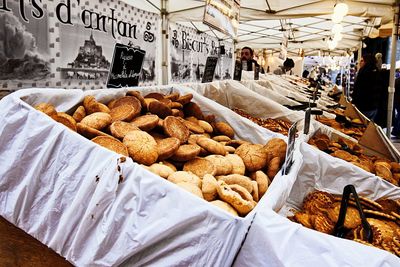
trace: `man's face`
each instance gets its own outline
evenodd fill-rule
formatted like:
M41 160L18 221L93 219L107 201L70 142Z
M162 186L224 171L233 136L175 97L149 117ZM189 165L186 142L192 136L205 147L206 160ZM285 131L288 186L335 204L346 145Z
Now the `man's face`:
M242 49L241 52L241 59L242 61L246 60L247 61L252 59L251 52L250 50L246 48L247 49Z

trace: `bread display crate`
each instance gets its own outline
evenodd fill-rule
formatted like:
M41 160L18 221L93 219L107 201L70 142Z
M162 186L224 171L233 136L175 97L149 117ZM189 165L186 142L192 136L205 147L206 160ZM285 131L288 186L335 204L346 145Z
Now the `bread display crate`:
M292 208L299 209L306 195L313 190L320 190L341 195L344 187L349 184L354 184L359 195L366 196L374 200L378 198L385 197L392 199L400 199L400 192L398 188L383 180L365 171L360 171L357 167L349 165L344 166L341 162L315 149L311 148L308 144L302 143L299 150L302 155L302 162L296 166L297 179L292 179L282 176L274 178L280 180L269 193L282 196L278 198L269 196L277 201L268 201L268 208L263 208L258 211L242 248L233 266L264 266L267 262L269 266L396 266L400 264L399 258L388 252L352 241L332 236L309 229L289 220L286 216L290 215ZM281 180L285 180L287 186L277 186L282 184Z
M231 266L259 205L244 218L234 216L212 205L141 167L130 159L110 151L69 130L33 107L42 102L52 103L58 111L71 112L88 95L93 95L98 102L108 103L112 98L124 96L128 89L87 91L54 89L25 89L3 98L0 103L2 114L0 121L1 142L0 157L2 164L0 171L0 215L51 248L77 266L140 266L144 265L159 266L171 265L188 266ZM134 88L145 94L150 92L192 94L194 102L198 103L205 114L213 113L233 127L237 138L263 144L269 139L283 136L271 132L183 86L163 86L148 88ZM263 197L260 202L268 202L267 197Z

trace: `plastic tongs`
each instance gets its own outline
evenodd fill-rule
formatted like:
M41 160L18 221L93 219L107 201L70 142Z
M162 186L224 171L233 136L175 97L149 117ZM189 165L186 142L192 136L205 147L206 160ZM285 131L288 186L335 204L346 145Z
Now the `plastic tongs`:
M342 198L340 209L339 217L337 222L334 228L333 235L342 238L344 238L349 229L344 228L344 223L348 205L348 202L350 198L350 194L353 194L360 217L361 217L362 225L366 238L368 242L372 242L373 235L372 232L371 227L366 218L362 210L358 195L353 185L346 185L344 188Z

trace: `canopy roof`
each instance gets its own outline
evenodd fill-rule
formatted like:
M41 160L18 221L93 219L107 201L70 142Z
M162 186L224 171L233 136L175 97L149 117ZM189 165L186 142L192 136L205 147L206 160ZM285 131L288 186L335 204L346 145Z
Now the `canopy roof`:
M376 30L381 24L391 22L393 15L393 6L396 0L346 0L342 1L324 0L298 0L294 1L270 0L241 0L240 22L237 40L237 47L249 46L256 48L265 48L273 50L279 50L283 34L282 30L287 30L289 37L288 52L297 53L300 48L304 49L305 54L316 54L320 50L328 52L327 41L331 35L332 24L331 17L334 5L338 2L345 2L349 7L348 15L343 19L343 38L331 54L342 54L347 51L356 49L361 43L361 38ZM231 38L202 24L205 4L205 0L189 0L183 1L169 0L165 2L169 21L177 22L184 25L196 28L201 31L216 36L221 39L229 39ZM122 0L126 3L151 12L161 13L161 0Z

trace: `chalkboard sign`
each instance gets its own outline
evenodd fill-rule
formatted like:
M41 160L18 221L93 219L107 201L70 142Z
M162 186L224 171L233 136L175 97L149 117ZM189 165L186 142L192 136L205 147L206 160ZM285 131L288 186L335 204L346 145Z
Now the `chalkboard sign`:
M116 88L138 86L138 83L142 68L142 66L146 52L138 48L125 45L117 43L115 45L112 63L108 77L107 87L112 88Z
M206 63L203 76L202 79L202 83L212 82L213 80L214 75L216 67L218 61L218 57L207 57Z
M297 127L298 121L297 121L289 128L288 135L288 143L286 153L285 161L282 169L283 175L287 175L293 163L293 157L295 145L295 139L297 131Z
M254 80L259 80L260 66L257 64L255 64L254 71Z
M242 62L240 61L235 61L234 76L233 80L241 81L242 69Z

